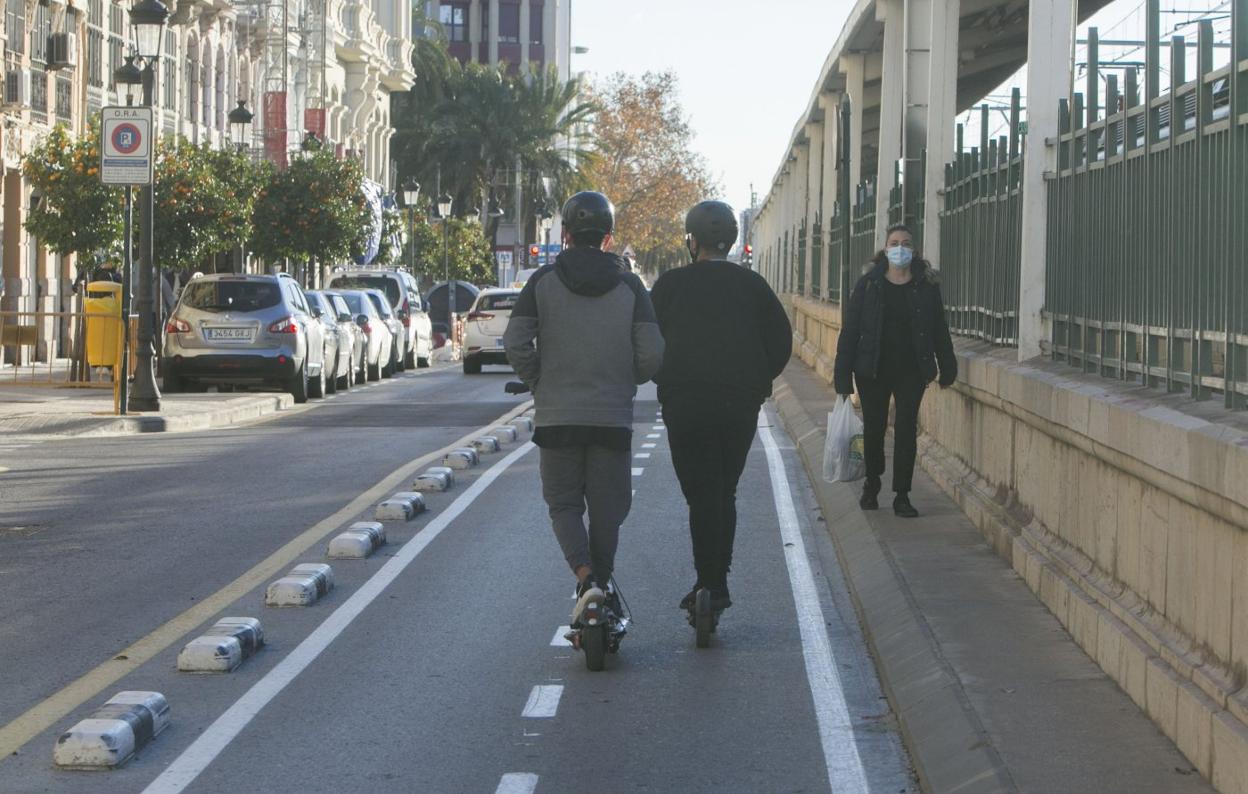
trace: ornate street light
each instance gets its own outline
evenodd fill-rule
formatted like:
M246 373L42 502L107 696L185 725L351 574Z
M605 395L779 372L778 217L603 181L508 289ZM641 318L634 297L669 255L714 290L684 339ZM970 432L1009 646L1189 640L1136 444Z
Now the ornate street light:
M137 98L138 88L143 83L143 73L134 63L135 55L127 55L124 59L125 63L114 71L114 81L119 87L123 87L123 95L127 105L133 105Z
M139 322L136 371L133 391L129 395L129 409L133 411L160 411L160 393L155 380L156 345L158 337L156 331L154 233L154 192L152 184L143 186L140 200L141 220L139 287ZM169 16L169 10L161 0L139 0L131 9L129 15L137 56L145 63L142 71L143 105L148 108L154 105L155 66L161 56L164 28Z
M227 116L231 131L231 138L237 148L240 152L246 148L248 128L254 118L254 114L246 108L246 100L240 99L237 103L237 107L230 111Z
M416 205L419 199L420 185L414 178L410 177L402 184L402 191L403 201L408 213L409 227L409 273L415 274L415 251L414 224Z
M443 228L444 268L444 279L447 286L448 294L447 304L448 308L448 339L450 340L452 359L455 351L455 286L449 278L449 223L453 200L449 194L444 193L437 199L437 205Z

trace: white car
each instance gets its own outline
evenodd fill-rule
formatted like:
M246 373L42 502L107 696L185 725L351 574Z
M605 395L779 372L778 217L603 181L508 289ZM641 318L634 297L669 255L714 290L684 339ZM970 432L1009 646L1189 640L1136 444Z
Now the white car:
M520 294L520 289L497 288L480 291L464 321L463 370L465 374L479 374L484 364L508 365L503 343L503 337L513 309Z

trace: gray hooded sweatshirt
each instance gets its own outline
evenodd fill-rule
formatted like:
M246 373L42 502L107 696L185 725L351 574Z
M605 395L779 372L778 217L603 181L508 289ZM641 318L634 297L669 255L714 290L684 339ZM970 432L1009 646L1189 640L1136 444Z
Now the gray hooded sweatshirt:
M632 428L636 386L651 379L661 366L664 346L649 296L638 276L627 271L623 258L594 248L577 246L561 252L554 265L544 266L529 278L514 308L503 340L509 362L534 394L536 427L575 426Z

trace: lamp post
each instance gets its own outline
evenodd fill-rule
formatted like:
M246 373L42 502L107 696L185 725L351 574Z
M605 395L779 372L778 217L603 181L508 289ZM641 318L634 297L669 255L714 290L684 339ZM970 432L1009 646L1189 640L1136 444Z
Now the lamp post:
M415 251L414 224L416 205L419 199L420 185L410 176L402 185L403 202L408 211L409 229L409 273L415 275Z
M239 99L236 107L227 114L227 119L230 126L232 140L236 148L236 152L241 156L248 150L248 128L254 116L252 112L247 109L245 100ZM245 254L245 244L241 241L236 250L234 272L239 273L244 272Z
M133 219L133 193L131 185L125 185L124 190L123 219L123 252L121 306L123 338L119 401L120 411L123 415L128 411L130 348L129 319L132 311L133 265L132 223ZM135 57L125 56L125 64L114 71L114 79L118 86L124 87L124 95L127 106L133 106L135 99L135 87L142 85L142 73L134 63Z
M140 199L141 219L139 287L139 324L136 374L133 391L129 395L129 410L134 411L160 411L160 393L155 380L156 341L157 337L155 325L154 196L153 184L142 186ZM129 14L137 56L144 64L141 74L142 82L143 106L150 107L154 104L155 68L160 56L165 24L169 15L168 7L160 0L140 0L132 6Z
M437 199L438 211L443 224L444 276L448 292L447 304L448 310L448 337L453 358L455 350L455 286L449 278L449 221L453 202L450 194L444 193Z

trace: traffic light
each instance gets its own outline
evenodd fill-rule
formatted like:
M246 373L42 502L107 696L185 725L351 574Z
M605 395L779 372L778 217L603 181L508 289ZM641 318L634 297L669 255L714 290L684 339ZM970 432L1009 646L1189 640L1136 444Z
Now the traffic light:
M540 254L541 250L539 245L534 244L529 247L530 262L537 262Z
M747 243L743 246L742 265L748 267L752 267L752 245Z

